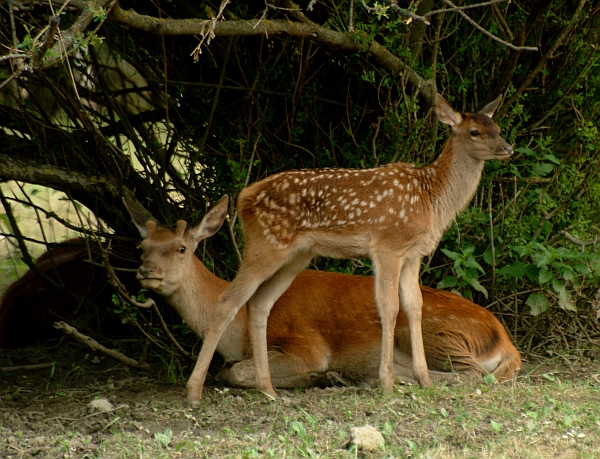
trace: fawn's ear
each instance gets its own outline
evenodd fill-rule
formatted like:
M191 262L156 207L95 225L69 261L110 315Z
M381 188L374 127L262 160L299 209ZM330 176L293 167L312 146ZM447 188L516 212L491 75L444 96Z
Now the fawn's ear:
M502 95L499 95L495 100L489 103L481 109L478 113L481 114L486 115L491 118L492 118L495 111L499 105L500 102L502 98Z
M142 238L147 238L149 234L149 230L156 229L156 220L151 215L149 216L145 214L140 210L136 208L125 198L123 198L123 202Z
M228 195L224 195L207 213L199 224L192 227L188 230L189 234L198 242L215 234L221 227L227 215L229 203Z
M452 127L453 128L457 127L462 121L463 119L462 115L454 110L448 103L440 94L436 94L435 99L435 111L439 121Z

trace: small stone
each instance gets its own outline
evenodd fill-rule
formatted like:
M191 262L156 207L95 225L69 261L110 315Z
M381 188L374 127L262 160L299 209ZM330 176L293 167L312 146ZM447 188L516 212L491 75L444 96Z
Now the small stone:
M87 405L88 409L91 413L102 412L102 413L112 411L114 407L109 400L105 398L100 398L102 399L97 399L93 400Z
M378 450L384 446L384 439L382 435L375 427L368 425L361 427L355 427L351 429L351 438L350 443L355 445L358 450L373 452Z

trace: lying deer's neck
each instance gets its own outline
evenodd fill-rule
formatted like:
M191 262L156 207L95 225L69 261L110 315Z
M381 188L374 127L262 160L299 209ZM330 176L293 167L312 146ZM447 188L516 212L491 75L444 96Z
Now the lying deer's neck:
M200 338L204 339L209 324L212 318L215 304L219 295L227 288L228 282L221 279L208 270L198 258L194 257L193 262L194 268L187 278L173 294L165 297L186 323ZM242 308L228 327L220 340L217 350L226 360L235 361L242 360L246 352L247 340L247 327L246 308Z

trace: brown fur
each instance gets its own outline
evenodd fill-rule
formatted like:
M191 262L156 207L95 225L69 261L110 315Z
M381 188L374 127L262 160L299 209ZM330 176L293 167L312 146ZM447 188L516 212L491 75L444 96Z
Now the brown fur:
M112 305L111 297L114 292L109 283L103 270L85 261L88 257L87 248L81 239L72 239L63 242L43 253L36 261L37 269L61 285L63 289L57 288L30 269L7 289L0 302L0 348L13 348L27 346L40 340L63 335L52 327L55 321L79 319L84 330L94 330L106 333L120 333L124 331L120 318L110 312L110 307L101 307ZM111 264L121 266L124 262L112 255ZM131 275L122 278L130 278L128 282L135 281Z
M371 377L377 373L381 350L381 324L376 310L373 278L309 270L300 273L272 309L267 326L268 355L273 384L278 387L289 387L321 385L329 381L322 373L335 372L345 378L358 380ZM138 277L142 285L164 295L198 337L204 338L215 311L215 303L228 284L211 273L193 254L198 242L217 231L227 209L226 201L221 201L204 217L213 220L209 231L205 221L184 232L184 222L178 222L176 231L157 227L153 222L137 221L142 235L147 236L140 246L143 251ZM424 301L423 314L423 330L427 361L431 370L447 372L451 370L476 374L493 373L499 378L511 378L521 365L519 354L501 324L490 312L454 294L421 286ZM220 375L230 384L245 387L257 387L248 330L248 313L245 304L224 332L216 349L226 360L237 363ZM403 378L411 375L410 337L406 315L400 310L395 326L395 374Z
M269 177L244 189L238 198L238 210L245 237L244 259L237 276L218 300L214 316L189 385L188 399L199 400L209 363L222 333L244 303L249 304L249 325L258 387L272 395L276 395L270 380L266 334L269 312L275 302L291 284L294 278L316 255L340 258L370 257L375 268L375 297L382 326L381 355L379 374L382 386L389 391L393 388L394 354L394 327L399 308L399 295L409 323L414 373L422 387L431 383L427 368L421 326L423 300L419 287L419 270L422 257L434 250L448 224L467 204L477 188L485 160L506 159L513 150L499 135L500 129L490 118L501 99L491 102L477 114L461 115L453 110L441 96L436 95L436 113L439 120L451 126L452 133L441 155L433 164L423 167L397 163L367 170L321 169L283 172Z

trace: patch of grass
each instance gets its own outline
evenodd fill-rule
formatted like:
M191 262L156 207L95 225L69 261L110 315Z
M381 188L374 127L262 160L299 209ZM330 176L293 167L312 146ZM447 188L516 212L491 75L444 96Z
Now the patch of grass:
M597 376L588 372L571 375L568 380L556 373L550 378L543 376L523 376L514 381L492 384L481 379L456 382L423 390L416 386L398 386L392 394L385 394L379 389L349 387L279 392L280 397L272 401L258 391L207 387L199 406L185 404L183 387L163 386L158 390L145 389L143 398L137 396L116 412L91 416L85 411L86 402L79 390L64 399L65 413L53 413L53 419L59 419L72 434L65 436L65 426L49 433L48 428L57 425L36 408L25 424L3 422L0 455L4 457L18 448L40 457L164 458L171 457L262 458L349 458L366 457L389 458L532 458L591 458L600 456L600 384ZM385 438L384 450L366 455L349 444L350 428L368 424L377 428ZM114 402L121 404L126 393L107 388ZM42 448L35 446L39 435L47 435ZM27 410L13 411L13 416L27 416ZM8 421L7 410L1 416ZM130 388L138 387L133 380Z

